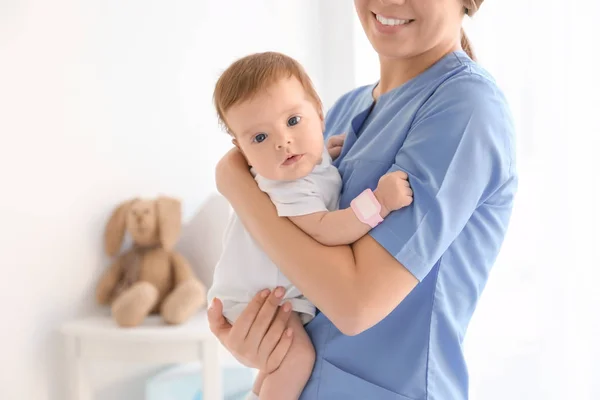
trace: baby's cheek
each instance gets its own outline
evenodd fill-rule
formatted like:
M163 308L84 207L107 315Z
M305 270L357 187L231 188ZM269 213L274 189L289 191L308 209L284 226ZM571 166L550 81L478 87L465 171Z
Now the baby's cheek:
M263 177L272 180L276 180L281 179L280 172L277 165L275 163L271 158L267 158L255 157L253 162L255 163L249 162L252 166L256 173L257 173Z
M260 167L260 166L264 161L264 157L259 149L253 148L250 145L249 147L243 148L242 149L248 161L248 163L255 167L261 168Z

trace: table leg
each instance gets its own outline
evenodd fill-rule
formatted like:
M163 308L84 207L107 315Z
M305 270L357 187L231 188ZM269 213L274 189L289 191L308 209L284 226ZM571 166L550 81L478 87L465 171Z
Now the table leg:
M81 357L80 340L75 337L67 337L66 342L66 382L69 400L92 400L91 393L85 374L83 361Z
M219 342L215 337L214 339L204 340L202 344L201 352L203 363L202 362L203 378L203 400L223 400L224 397L222 383L222 374L219 356Z

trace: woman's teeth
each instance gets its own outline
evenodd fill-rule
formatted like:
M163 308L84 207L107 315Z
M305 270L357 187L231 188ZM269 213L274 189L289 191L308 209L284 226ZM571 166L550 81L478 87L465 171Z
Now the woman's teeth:
M381 24L389 26L402 25L409 23L412 20L408 20L396 19L386 18L378 14L377 13L376 18Z

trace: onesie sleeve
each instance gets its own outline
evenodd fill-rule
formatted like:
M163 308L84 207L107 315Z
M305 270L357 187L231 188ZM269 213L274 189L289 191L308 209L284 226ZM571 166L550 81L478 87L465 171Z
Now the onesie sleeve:
M328 211L325 201L316 184L310 179L304 179L292 182L276 182L267 180L263 178L258 178L257 181L259 186L263 192L267 193L275 206L280 217L291 217L311 214L319 212Z

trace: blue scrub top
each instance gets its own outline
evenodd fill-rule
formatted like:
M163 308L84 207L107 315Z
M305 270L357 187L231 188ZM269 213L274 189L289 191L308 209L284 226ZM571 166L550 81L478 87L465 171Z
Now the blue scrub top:
M375 189L379 178L387 172L401 170L407 172L414 194L413 204L390 215L369 234L419 280L419 284L385 319L367 331L352 337L344 336L321 312L306 327L316 349L318 361L300 400L460 400L468 398L468 374L462 350L462 344L468 324L501 246L508 226L517 185L515 166L515 131L507 102L491 76L461 50L448 55L417 77L373 101L372 91L376 85L363 86L339 98L326 117L326 136L348 133L342 152L336 163L344 180L340 207L348 207L351 200L366 188Z

